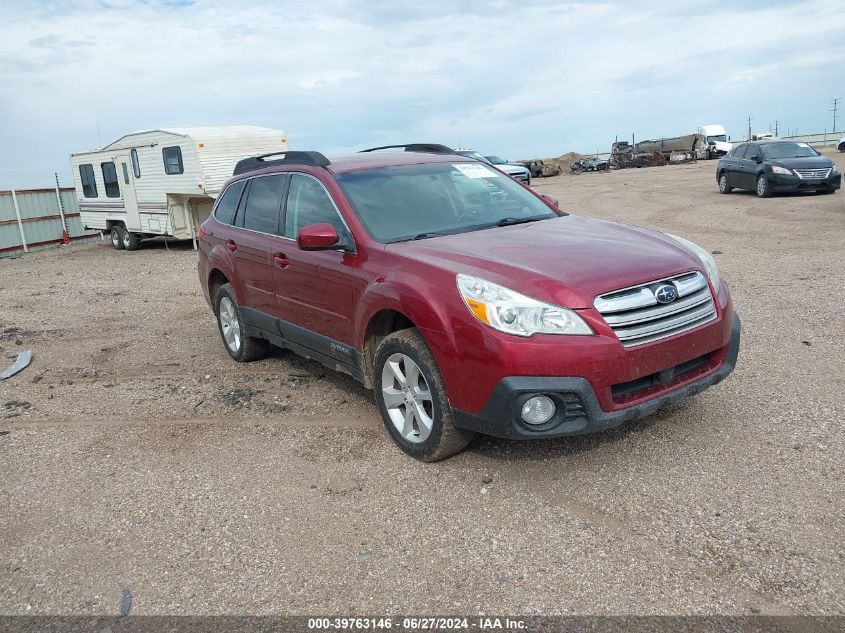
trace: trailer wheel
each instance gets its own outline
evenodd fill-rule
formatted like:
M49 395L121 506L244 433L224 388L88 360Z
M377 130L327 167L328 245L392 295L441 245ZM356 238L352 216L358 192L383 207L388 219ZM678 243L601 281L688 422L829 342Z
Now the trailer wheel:
M131 251L137 250L140 246L141 240L134 234L124 228L123 231L123 246L126 250Z
M121 225L113 225L110 231L111 242L114 249L118 250L122 250L124 248L123 231Z
M249 362L264 357L270 348L268 341L248 336L245 331L245 325L231 284L225 283L217 291L214 301L219 330L226 350L232 359L238 362Z

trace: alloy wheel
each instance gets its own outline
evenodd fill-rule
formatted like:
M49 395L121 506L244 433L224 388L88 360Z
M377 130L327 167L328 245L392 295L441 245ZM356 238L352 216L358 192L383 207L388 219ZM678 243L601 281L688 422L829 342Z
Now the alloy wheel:
M434 408L431 390L425 377L414 360L402 353L395 353L388 358L383 368L381 386L384 403L390 420L402 436L411 443L423 443L431 433L434 422Z
M233 302L227 297L223 297L220 302L219 307L219 319L222 332L225 343L232 353L237 353L241 345L241 328L238 317L237 311Z

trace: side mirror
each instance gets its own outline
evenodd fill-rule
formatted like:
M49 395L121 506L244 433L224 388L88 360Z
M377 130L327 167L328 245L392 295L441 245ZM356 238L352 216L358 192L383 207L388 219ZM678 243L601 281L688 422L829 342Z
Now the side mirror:
M560 208L559 203L560 205L559 199L554 196L547 194L540 194L540 197L546 201L550 205L559 210Z
M334 227L328 223L318 223L305 226L301 228L297 236L297 242L299 249L308 251L323 250L330 250L339 247L339 237Z

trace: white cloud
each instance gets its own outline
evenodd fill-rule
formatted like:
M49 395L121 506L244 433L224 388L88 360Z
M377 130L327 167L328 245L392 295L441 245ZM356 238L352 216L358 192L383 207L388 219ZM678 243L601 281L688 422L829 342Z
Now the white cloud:
M823 0L767 6L755 11L708 2L650 3L646 9L613 2L539 4L525 0L400 2L240 3L218 0L197 3L113 0L102 2L19 3L0 9L0 74L4 82L0 105L0 187L44 185L55 169L67 175L69 153L107 142L130 130L147 127L247 123L282 127L296 147L343 151L383 142L430 141L474 146L485 151L524 157L608 147L615 134L647 136L688 132L702 123L721 122L739 131L745 115L793 122L803 128L824 127L829 91L843 85L845 14Z

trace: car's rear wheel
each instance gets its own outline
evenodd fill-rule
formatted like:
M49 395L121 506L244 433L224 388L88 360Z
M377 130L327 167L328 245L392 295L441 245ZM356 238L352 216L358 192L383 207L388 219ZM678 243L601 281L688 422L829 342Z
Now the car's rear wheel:
M433 355L419 332L413 328L392 333L383 340L377 349L374 367L374 388L376 400L386 429L393 440L406 454L426 462L432 462L447 458L461 451L473 439L474 434L455 427L443 380Z
M770 196L771 194L770 188L768 180L764 175L760 175L757 179L756 190L757 196L761 198L765 198Z
M719 188L720 193L724 194L728 194L733 191L733 187L728 185L727 173L722 173L720 177L718 182Z
M232 287L228 283L221 286L216 293L215 302L215 313L217 317L219 329L225 347L231 358L239 362L249 362L263 357L270 347L267 341L246 335L242 316Z
M121 250L124 248L123 239L123 231L121 225L113 225L110 231L110 235L111 241L113 248L117 250Z
M134 234L124 228L123 233L123 246L125 250L132 251L137 250L140 246L141 240Z

